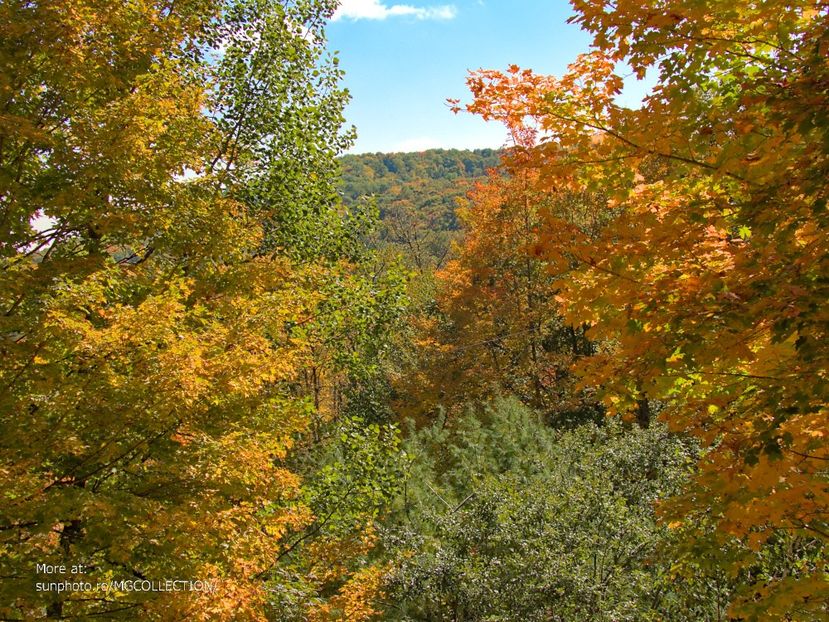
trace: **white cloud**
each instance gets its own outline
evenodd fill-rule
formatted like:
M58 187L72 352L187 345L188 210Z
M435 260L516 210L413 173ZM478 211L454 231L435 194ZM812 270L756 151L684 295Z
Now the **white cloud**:
M332 19L336 21L343 18L354 20L364 19L381 20L397 16L412 16L421 20L431 19L442 20L451 20L458 14L455 5L446 5L426 7L416 7L406 4L400 4L388 5L380 0L342 0Z

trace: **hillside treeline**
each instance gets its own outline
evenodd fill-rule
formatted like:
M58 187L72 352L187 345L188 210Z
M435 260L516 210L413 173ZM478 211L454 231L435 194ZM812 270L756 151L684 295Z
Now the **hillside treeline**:
M472 181L484 178L489 170L500 166L500 152L492 149L470 150L455 150L434 149L416 153L364 154L343 156L339 161L342 167L342 191L344 205L353 206L369 201L377 209L381 223L379 238L382 243L399 250L410 265L423 274L444 264L449 254L452 240L457 239L460 226L456 214L457 202L464 199L472 186Z

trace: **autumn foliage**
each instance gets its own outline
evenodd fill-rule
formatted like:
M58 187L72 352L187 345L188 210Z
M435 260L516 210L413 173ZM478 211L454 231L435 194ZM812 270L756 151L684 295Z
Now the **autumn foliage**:
M0 375L0 495L0 617L6 619L67 618L228 620L263 619L268 596L264 586L289 534L315 524L313 510L300 495L301 479L284 460L313 422L332 417L331 390L321 397L302 383L308 369L334 385L348 374L328 352L339 331L351 331L348 317L331 318L325 307L361 297L357 259L333 190L334 157L350 140L339 128L345 94L335 86L339 73L322 55L322 26L334 3L221 2L209 0L117 3L79 0L66 2L4 2L0 8L0 345L2 356ZM35 581L202 580L212 588L199 591L35 590ZM85 569L37 576L37 563ZM366 314L360 326L374 326Z
M823 1L573 0L575 22L592 35L592 46L559 78L516 67L470 75L471 103L454 107L506 124L513 141L496 170L479 175L496 153L439 152L420 159L395 155L345 159L347 204L339 196L340 155L351 145L337 59L325 51L324 25L336 9L336 0L11 0L0 2L0 619L47 619L351 621L426 619L433 620L821 620L829 613L828 362L829 6ZM627 80L649 76L656 86L635 110L617 102ZM202 590L125 589L123 582L201 581ZM86 582L111 589L38 589L37 581ZM453 217L447 210L467 176L479 177ZM374 207L363 195L385 191Z
M580 361L583 382L599 388L609 413L631 411L640 400L658 400L665 405L661 416L675 429L694 432L708 447L691 490L661 508L677 528L684 522L715 527L714 535L699 534L714 550L732 537L748 545L748 552L723 561L736 570L751 564L752 552L782 532L826 540L829 509L826 328L827 272L826 148L829 138L826 6L820 2L713 3L663 2L575 2L575 21L594 35L593 50L575 61L566 75L555 79L512 67L506 72L484 71L473 74L469 82L474 98L467 110L538 135L538 144L526 149L526 168L538 172L537 187L553 197L580 190L601 191L608 223L598 236L587 235L552 205L538 231L538 248L557 280L562 311L569 323L590 323L589 338L615 344L613 350ZM826 611L826 560L806 565L794 576L750 584L733 606L733 614L778 616ZM624 60L639 78L649 72L658 76L656 87L637 110L615 103L624 82L616 67Z

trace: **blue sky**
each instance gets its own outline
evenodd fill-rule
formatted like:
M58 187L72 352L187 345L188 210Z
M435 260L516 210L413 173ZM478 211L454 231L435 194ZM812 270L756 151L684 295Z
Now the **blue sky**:
M346 111L348 122L357 126L358 140L351 152L396 151L415 151L435 147L473 148L502 146L506 134L500 124L484 122L467 114L454 115L445 104L447 98L468 99L465 81L469 69L504 69L512 63L543 73L561 74L576 56L587 49L589 37L576 26L565 23L573 10L565 0L344 0L328 29L329 49L339 51L341 64L346 72L345 84L352 94L352 101ZM633 91L643 92L643 87L634 86Z

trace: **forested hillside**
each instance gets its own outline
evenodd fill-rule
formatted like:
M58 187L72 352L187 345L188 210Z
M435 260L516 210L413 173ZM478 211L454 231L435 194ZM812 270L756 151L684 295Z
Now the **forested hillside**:
M73 620L268 622L817 622L829 619L829 195L829 23L825 1L572 0L572 19L592 41L560 77L515 67L470 73L468 101L453 100L454 111L504 124L511 142L502 150L346 155L356 139L343 118L349 98L338 59L326 49L326 25L336 17L336 0L12 0L0 2L0 621ZM621 69L654 79L654 90L636 110L620 105ZM434 10L362 3L376 17L407 16L419 24Z
M471 188L474 180L484 178L488 170L500 167L500 152L492 149L474 150L452 150L435 149L416 153L405 153L346 155L340 159L342 170L342 191L344 203L350 207L367 201L375 203L381 222L380 238L383 242L399 249L411 264L421 272L443 265L448 255L451 241L456 238L459 227L456 211L459 199L464 199Z
M401 202L420 202L437 229L457 229L458 225L455 216L455 198L465 195L470 186L469 180L485 177L489 169L500 167L501 152L493 149L463 150L430 149L422 152L402 153L375 153L343 156L339 160L342 167L342 189L344 201L347 205L356 203L363 197L375 197L382 218L392 206Z

